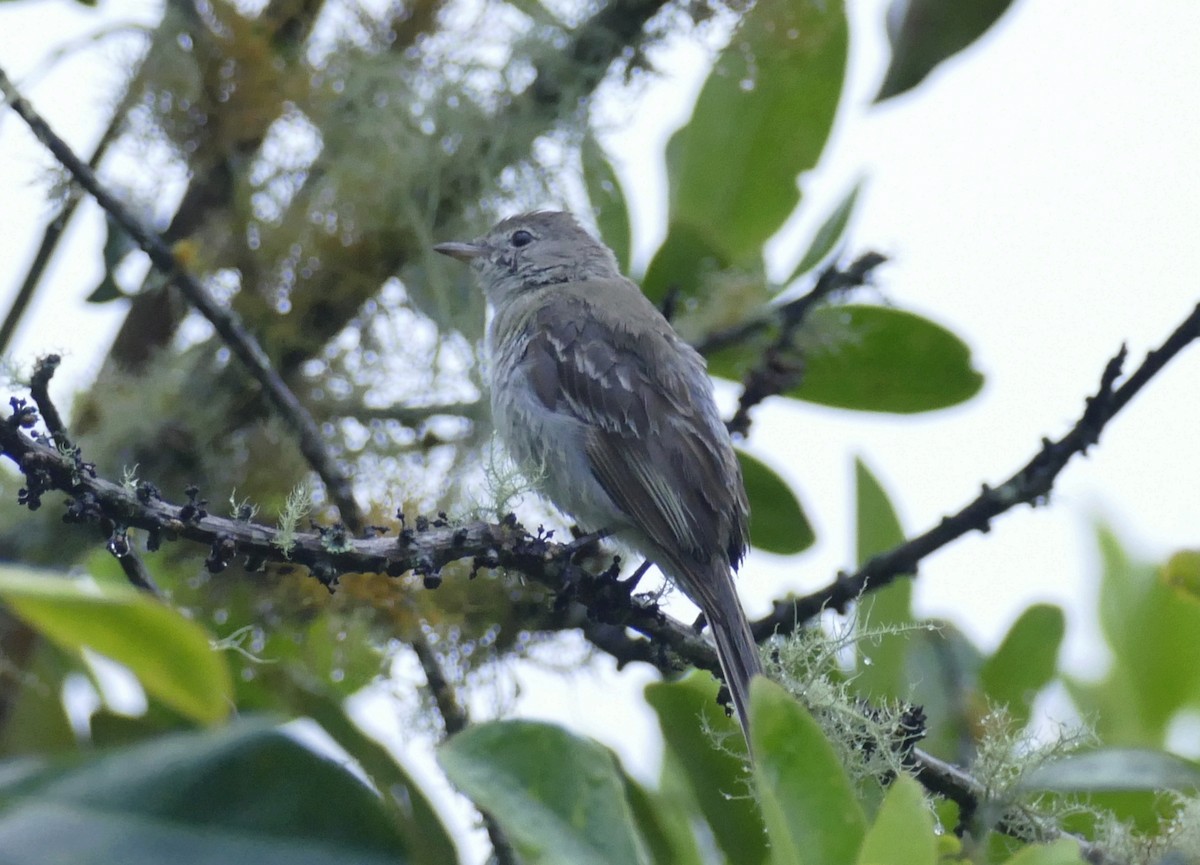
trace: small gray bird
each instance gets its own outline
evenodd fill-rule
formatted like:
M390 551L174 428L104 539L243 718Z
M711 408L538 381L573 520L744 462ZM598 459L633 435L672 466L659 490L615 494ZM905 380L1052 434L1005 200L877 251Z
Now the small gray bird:
M701 608L713 633L726 683L748 741L749 682L763 667L731 577L747 550L749 510L739 464L715 405L703 358L682 340L637 285L621 275L613 252L591 237L568 212L532 212L503 220L481 239L436 245L436 251L472 264L494 312L489 331L491 405L497 431L513 458L554 504L591 531L608 531L655 564Z

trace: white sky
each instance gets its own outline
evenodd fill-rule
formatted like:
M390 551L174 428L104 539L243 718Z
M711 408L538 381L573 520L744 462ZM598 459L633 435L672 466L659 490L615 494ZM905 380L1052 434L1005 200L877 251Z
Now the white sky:
M909 532L922 531L972 498L982 482L999 483L1033 454L1042 436L1060 437L1077 417L1109 357L1126 340L1133 366L1200 301L1200 2L1171 0L1142 5L1103 0L1025 0L985 42L933 75L916 93L874 109L867 103L882 72L881 0L854 3L857 27L854 90L825 163L805 184L807 215L772 249L774 265L783 273L803 248L803 237L860 174L869 181L852 234L852 250L879 249L893 258L878 280L889 300L943 322L967 341L988 381L983 394L962 408L910 419L771 403L759 409L750 445L796 483L820 537L818 548L790 561L753 555L740 584L751 616L765 613L771 597L817 588L852 561L852 459L861 454L890 490ZM1178 547L1197 547L1200 407L1200 351L1193 347L1161 374L1113 423L1088 458L1069 464L1047 509L1018 509L1000 518L988 536L973 535L928 560L916 584L920 611L954 620L987 649L994 646L1019 612L1034 600L1059 603L1068 610L1067 665L1082 674L1104 669L1094 613L1097 572L1091 528L1098 517L1110 520L1136 553L1159 561ZM629 711L626 698L653 676L634 668L617 674L603 661L575 676L523 670L521 713L560 720L613 746L639 775L649 777L658 747L652 721ZM703 51L681 45L658 63L667 74L639 106L637 116L608 140L634 195L637 247L643 262L661 237L661 150L669 131L685 120L702 75ZM93 333L101 346L119 319L113 307L85 308L78 302L98 279L96 218L75 226L64 247L77 253L51 271L52 290L36 307L13 352L19 358L77 343L79 333ZM0 307L15 288L47 212L37 180L49 160L31 145L15 116L0 116ZM19 80L57 43L109 21L154 8L139 0L103 0L99 14L63 0L0 3L0 63ZM36 105L73 142L90 148L113 75L95 58L64 63L28 90ZM74 356L73 380L85 381L90 358ZM1200 741L1180 741L1183 752L1200 754Z

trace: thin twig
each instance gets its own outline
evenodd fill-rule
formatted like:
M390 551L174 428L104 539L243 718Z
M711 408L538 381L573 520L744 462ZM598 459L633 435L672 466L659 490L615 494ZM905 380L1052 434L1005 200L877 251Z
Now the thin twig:
M771 345L766 348L758 364L746 374L737 409L727 426L731 433L744 436L749 431L751 410L765 399L782 393L797 384L803 375L803 365L794 347L795 334L814 308L834 294L865 284L873 271L887 259L880 254L868 251L843 270L831 265L823 270L813 288L803 296L778 307L763 325L778 322L779 332ZM714 339L722 340L727 338L719 335L703 343L700 351L709 351ZM758 331L755 327L741 332L747 337ZM751 324L755 324L762 319L755 319Z
M262 388L269 401L297 434L301 451L320 476L345 523L355 532L364 524L348 478L328 452L319 429L308 412L271 366L268 356L233 311L221 307L196 280L176 260L171 249L160 236L134 217L19 93L1 68L0 90L11 107L27 124L39 140L113 219L124 228L160 271L166 274L213 327Z
M447 737L455 735L468 727L470 722L467 711L458 699L453 686L449 683L440 661L423 632L419 631L408 640L424 672L427 685L434 699L437 709L443 720ZM517 861L511 845L500 827L488 812L480 810L497 862L501 865L514 865Z
M80 203L82 195L73 188L59 210L47 226L33 260L0 327L0 355L5 352L44 274L46 268ZM88 163L91 169L96 170L112 142L116 140L117 133L124 121L130 103L127 97L115 110Z

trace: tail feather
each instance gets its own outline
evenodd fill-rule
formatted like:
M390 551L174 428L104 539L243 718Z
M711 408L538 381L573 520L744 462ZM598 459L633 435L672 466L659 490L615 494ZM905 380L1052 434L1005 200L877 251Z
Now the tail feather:
M735 710L749 749L750 745L749 716L749 694L750 682L754 675L763 674L762 663L745 614L738 601L731 579L726 577L727 592L720 592L719 595L728 595L716 610L704 610L715 640L718 657Z

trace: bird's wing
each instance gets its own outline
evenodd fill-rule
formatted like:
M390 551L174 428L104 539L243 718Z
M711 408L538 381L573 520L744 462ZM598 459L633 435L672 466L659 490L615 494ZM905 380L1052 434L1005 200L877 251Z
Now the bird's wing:
M582 283L588 294L559 287L534 316L524 364L538 398L550 409L571 414L589 428L586 448L593 475L612 500L660 551L672 557L686 554L692 561L658 562L673 571L690 570L720 555L736 567L745 549L747 507L737 462L716 413L702 359L678 339L665 321L634 285L622 282L617 292L603 292L607 302L614 294L625 303L599 305L588 298L598 291L594 284ZM640 318L636 332L628 326L633 316Z

